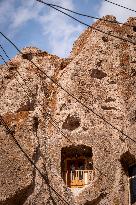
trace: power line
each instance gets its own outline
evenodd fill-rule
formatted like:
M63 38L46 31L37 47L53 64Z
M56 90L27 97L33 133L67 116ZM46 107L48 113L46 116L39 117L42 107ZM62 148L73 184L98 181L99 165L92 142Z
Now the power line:
M1 81L2 85L2 88L4 88L3 83L4 79L3 75L4 75L2 70L2 83ZM4 62L3 58L1 54L0 57L3 61L5 64L5 60Z
M93 16L85 14L78 12L75 11L61 6L55 4L47 3L47 4L52 6L57 7L66 11L68 11L72 13L80 16L89 18L98 20L106 22L109 22L115 24L123 24L125 23L110 20L105 19ZM127 24L124 26L133 27L135 26L127 25ZM41 0L36 0L39 2L41 2Z
M93 167L96 168L99 172L104 175L104 173L101 172L97 167ZM54 126L53 124L52 125ZM57 127L55 126L55 127ZM6 54L6 53L5 53ZM10 59L9 60L10 60ZM54 122L55 123L55 122ZM58 129L58 128L57 128ZM60 129L60 128L59 129ZM60 131L60 130L59 130ZM61 133L62 134L62 133ZM109 193L110 193L110 192Z
M53 124L54 122L55 123L50 114L46 112L46 111L44 108L45 114L51 119L49 120L53 122L53 123L50 122L54 127L56 126ZM10 62L12 62L10 58L7 54L7 53L3 47L2 46L1 44L0 46L1 48ZM18 73L19 75L25 84L30 93L32 92L27 85L24 78L23 78L19 72ZM61 131L59 127L56 128L59 130L60 130L61 134L71 143L73 142ZM7 63L1 55L0 55L4 62L7 66L9 68L10 68ZM25 89L24 91L26 92L27 96L28 100L29 99L29 95ZM21 86L22 88L22 86L18 80L17 78L16 78L18 82ZM40 102L39 104L41 105Z
M13 140L18 147L24 155L26 158L30 163L38 172L40 175L44 180L51 190L57 195L59 199L69 205L71 205L55 190L49 183L49 179L48 181L47 173L46 175L42 173L38 167L36 165L31 159L21 146L17 140L14 135L14 132L11 130L10 129L0 114L0 124L2 124L5 128L8 134L10 134ZM99 173L105 176L108 176L104 174L98 169L99 168L93 167L96 168L99 172ZM110 194L110 192L106 192L106 194ZM115 186L118 187L118 186L119 185Z
M60 12L74 20L83 25L87 26L87 27L100 32L109 36L111 36L115 38L119 39L123 41L131 43L135 45L136 45L136 43L128 39L120 37L121 36L117 36L113 34L105 32L106 31L103 31L100 29L93 26L88 25L90 24L85 23L82 21L74 17L69 14L64 12L61 10L60 10L57 8L53 6L52 5L45 2L41 0L35 0L38 1L40 3L47 5L47 6L52 8Z
M10 59L6 52L0 43L0 47L5 55L8 59L9 61ZM7 64L7 63L6 62L6 64Z
M129 8L119 4L113 2L108 0L103 0L109 3L113 4L120 7L131 11L136 12L136 10Z
M95 111L93 110L94 109L89 107L81 101L68 91L60 84L52 78L46 74L47 73L43 71L40 67L35 64L32 60L28 59L35 67L49 79L56 85L58 86L56 87L59 87L66 93L74 99L85 108L89 111L93 113L94 115L102 120L107 124L111 126L114 130L116 130L126 137L127 138L131 140L135 143L136 143L136 141L123 132L123 131L116 127L108 121L102 116ZM23 54L17 46L7 37L1 32L0 33L7 41L8 41L22 54Z
M0 124L2 124L6 129L8 133L9 134L11 135L15 143L19 148L24 155L34 168L38 171L40 175L44 180L47 184L48 187L52 189L52 192L53 190L62 202L62 198L63 200L63 201L69 205L70 205L69 203L64 200L60 194L59 195L57 191L56 193L56 191L49 183L49 179L48 181L47 173L46 175L41 172L40 170L30 158L27 154L23 149L19 143L18 142L14 135L14 132L11 130L10 129L3 119L1 115L0 116ZM108 176L106 175L102 172L95 166L93 165L94 168L98 171L100 171L98 172L104 176ZM110 192L106 192L106 194L110 194ZM117 186L118 188L118 185Z
M1 58L6 65L7 66L8 66L6 61L5 60L1 54L0 56Z

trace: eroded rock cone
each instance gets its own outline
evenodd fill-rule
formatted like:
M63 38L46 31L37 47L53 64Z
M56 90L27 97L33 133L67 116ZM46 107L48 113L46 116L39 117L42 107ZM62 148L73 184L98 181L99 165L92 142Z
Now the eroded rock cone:
M64 59L54 56L35 48L26 48L22 50L23 55L18 55L5 65L1 65L0 91L1 95L0 102L0 113L6 124L10 127L13 134L22 148L39 169L44 177L42 178L34 166L29 162L20 149L15 143L11 135L1 122L0 129L0 154L1 158L0 162L0 205L54 204L58 205L67 203L70 204L90 205L94 204L105 205L127 205L131 197L132 204L135 204L135 194L129 198L133 190L128 188L128 178L133 176L136 153L135 148L136 144L129 138L121 133L124 132L135 141L136 119L136 107L135 103L136 93L136 40L136 18L130 18L127 23L120 25L117 23L115 17L109 16L105 16L102 21L98 21L92 26L109 34L108 35L89 28L78 38L73 47L70 58ZM40 68L41 72L30 61L32 60ZM52 190L54 189L63 197L61 198ZM43 73L45 72L54 81L52 81ZM59 87L53 83L55 82L63 87ZM120 38L128 39L129 41L121 40ZM111 22L104 21L109 19ZM116 39L114 36L120 36Z

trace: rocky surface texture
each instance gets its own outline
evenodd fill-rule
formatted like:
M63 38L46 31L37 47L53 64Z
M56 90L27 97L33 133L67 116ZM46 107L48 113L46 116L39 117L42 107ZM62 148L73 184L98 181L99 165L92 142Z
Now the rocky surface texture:
M108 33L109 35L100 32L89 28L78 38L73 47L70 57L67 59L62 59L58 57L47 53L35 48L26 48L22 50L23 55L19 54L5 65L0 65L0 114L11 130L23 150L37 166L43 175L44 180L34 166L33 167L16 144L1 122L0 129L0 205L42 205L47 204L60 205L64 204L77 205L128 205L129 201L128 169L132 164L136 163L136 144L131 140L106 123L110 123L136 141L136 106L135 102L136 98L136 18L129 18L127 22L122 25L118 24L113 16L105 16L102 21L99 20L92 26L98 29ZM66 186L61 176L61 150L66 147L79 145L85 145L92 148L93 158L93 179L90 184L75 194ZM133 43L116 38L110 35L119 36L133 42ZM103 117L107 122L95 115L91 110ZM103 20L109 20L112 22L107 22ZM70 95L68 93L72 94L74 98ZM62 197L61 199L57 193ZM83 106L84 103L87 107Z

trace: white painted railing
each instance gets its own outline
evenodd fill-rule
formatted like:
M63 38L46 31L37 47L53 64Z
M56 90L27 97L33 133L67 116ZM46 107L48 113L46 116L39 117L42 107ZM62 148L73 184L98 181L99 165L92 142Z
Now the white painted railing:
M75 187L82 187L86 185L92 181L93 179L93 170L77 170L73 171L67 172L69 171L67 171L63 173L64 178L66 185L74 188Z

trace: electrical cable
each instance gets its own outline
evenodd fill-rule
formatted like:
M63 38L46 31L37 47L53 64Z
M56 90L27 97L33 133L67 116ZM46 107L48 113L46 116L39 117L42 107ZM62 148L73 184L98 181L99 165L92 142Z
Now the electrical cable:
M135 143L136 143L136 141L123 132L123 131L116 127L108 121L102 116L95 111L91 108L89 107L81 101L68 91L64 88L63 87L63 86L56 81L54 79L47 75L47 73L45 72L31 60L29 59L28 61L30 62L42 73L56 85L58 86L56 87L59 87L66 93L74 99L85 108L89 111L93 113L94 115L102 120L109 125L115 130L116 130L126 137L127 138L131 140ZM7 37L1 32L0 33L0 34L12 44L19 52L19 53L23 54L17 46Z
M110 20L105 19L93 16L85 14L78 12L75 11L61 6L54 4L49 3L47 4L55 7L57 7L66 11L68 11L72 13L80 16L89 18L98 20L106 22L109 22L115 24L123 24L125 23ZM127 25L127 24L124 26L133 27L135 26ZM42 1L38 0L36 1L40 2Z
M83 25L87 26L87 27L100 32L109 36L111 36L115 38L119 39L123 41L131 43L135 45L136 45L136 43L128 39L120 37L121 36L117 36L113 34L105 32L106 31L103 31L100 29L93 26L90 26L89 24L82 22L84 21L79 20L76 18L72 16L67 13L66 13L61 10L60 10L57 8L41 0L36 0L37 2L47 5L47 6L52 8L60 12L74 20Z
M61 129L59 128L59 126L58 126L56 121L52 119L51 115L49 113L46 112L47 116L50 116L50 119L51 119L50 123L52 124L53 127L55 127L55 129L57 129L61 134L64 137L73 144L73 142L66 136ZM97 167L94 166L95 169L98 170L101 175L107 176L98 169ZM9 67L3 57L2 58L5 63ZM54 122L54 124L52 122ZM1 57L1 54L0 57ZM17 78L15 77L17 79ZM53 121L51 122L51 121ZM56 124L54 125L54 124ZM18 81L19 82L19 81ZM20 84L21 85L21 84ZM25 91L26 92L26 91ZM1 117L1 116L0 116Z
M129 8L119 4L113 2L108 0L104 0L104 1L112 4L120 7L131 11L136 12L136 10Z
M1 76L2 76L2 80L1 80L2 86L1 87L4 88L3 83L4 82L4 77L3 76L4 76L3 71L2 71L2 75ZM1 54L0 57L3 60L3 58ZM4 61L3 61L4 62Z

